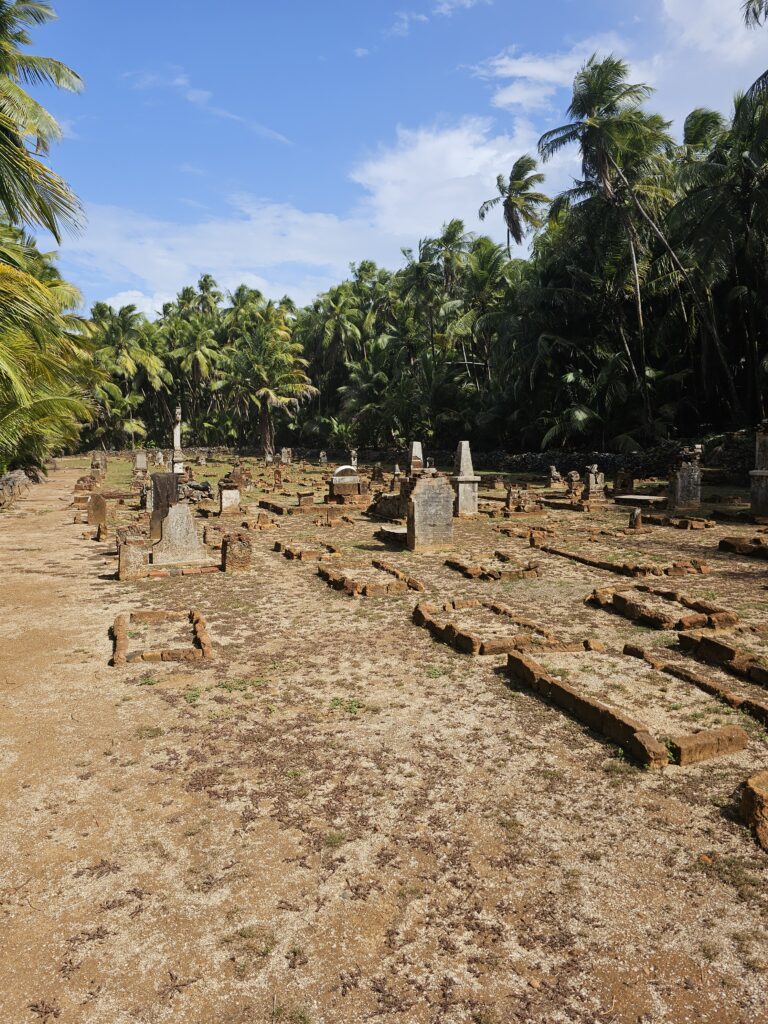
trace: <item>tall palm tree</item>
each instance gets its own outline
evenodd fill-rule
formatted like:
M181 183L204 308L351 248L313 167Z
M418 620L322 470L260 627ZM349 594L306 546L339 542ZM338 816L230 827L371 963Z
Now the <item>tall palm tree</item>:
M483 222L491 209L502 203L503 213L507 234L507 252L511 257L511 239L519 246L531 230L540 228L544 222L539 209L551 201L544 193L533 190L544 181L545 175L536 172L537 161L527 153L517 159L506 183L502 175L497 176L497 196L485 201L479 209L479 218Z

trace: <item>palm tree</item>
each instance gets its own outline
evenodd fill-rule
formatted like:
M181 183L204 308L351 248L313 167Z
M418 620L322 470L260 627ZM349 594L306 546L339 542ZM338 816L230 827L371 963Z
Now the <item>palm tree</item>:
M64 64L51 58L35 56L21 50L32 43L26 28L42 24L56 17L49 3L26 0L0 0L0 206L12 221L34 223L44 226L60 241L61 224L77 224L81 207L64 181L38 158L47 152L50 142L61 138L61 129L55 119L25 91L24 85L46 84L76 92L83 86L79 76Z
M502 175L497 176L497 196L485 201L479 209L479 219L484 221L489 211L499 204L503 203L503 214L507 232L507 253L511 257L511 239L519 246L530 231L541 227L543 223L539 208L551 201L542 192L534 191L534 187L542 183L545 177L542 173L534 173L537 166L536 159L526 154L517 159L506 183Z
M750 27L756 27L768 21L768 0L743 0L742 9L746 24Z

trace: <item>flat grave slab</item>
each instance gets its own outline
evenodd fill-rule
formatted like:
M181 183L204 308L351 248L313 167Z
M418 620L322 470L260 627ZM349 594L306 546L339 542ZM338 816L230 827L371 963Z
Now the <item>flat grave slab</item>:
M354 597L365 597L388 596L396 594L404 594L410 590L423 591L425 587L421 582L383 561L375 559L369 562L365 562L354 565L345 565L338 567L322 566L318 567L318 575L332 587Z
M586 604L616 613L626 618L655 629L684 631L704 628L721 629L736 625L739 621L736 613L707 600L693 598L673 589L640 584L635 586L621 587L597 588L584 600Z

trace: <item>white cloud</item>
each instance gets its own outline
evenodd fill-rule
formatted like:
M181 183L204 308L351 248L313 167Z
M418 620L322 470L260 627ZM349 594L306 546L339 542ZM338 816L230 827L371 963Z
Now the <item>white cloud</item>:
M359 58L363 58L369 56L370 52L367 48L360 47L353 50L353 52L355 57Z
M469 9L480 4L490 4L494 0L439 0L434 9L435 14L450 16L458 10L465 9Z
M134 89L143 90L171 89L188 102L211 116L240 124L257 135L270 140L290 145L292 141L281 133L259 122L252 120L213 103L213 94L208 90L194 87L187 73L182 68L173 68L170 75L163 75L153 72L142 71L136 72L127 72L123 77L130 81Z
M388 29L386 34L392 36L403 37L409 35L412 25L417 24L425 23L430 20L426 15L419 13L407 11L396 12L394 24Z

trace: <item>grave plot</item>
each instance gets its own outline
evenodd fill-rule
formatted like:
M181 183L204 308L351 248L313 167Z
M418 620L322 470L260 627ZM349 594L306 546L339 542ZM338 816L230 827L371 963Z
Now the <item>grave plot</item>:
M650 576L682 577L687 575L708 574L711 570L704 561L693 559L665 564L639 563L622 561L618 555L612 559L594 559L544 542L536 533L531 533L531 546L544 552L595 568L634 578L644 578Z
M630 756L649 767L664 767L671 759L681 766L741 751L748 745L748 736L740 726L726 724L727 716L722 705L709 694L690 687L686 682L662 673L646 662L638 662L625 655L597 652L577 653L546 651L533 657L511 652L508 661L508 670L511 677L529 687L579 721L621 746Z
M423 602L414 609L413 620L415 624L427 629L436 639L453 647L459 652L474 655L495 655L527 650L583 650L587 647L598 646L591 641L568 643L532 621L521 617L506 605L496 602L477 599L456 599L441 605Z
M726 537L721 539L718 546L719 551L731 553L747 557L759 559L768 559L768 536L763 535L754 537L748 540L736 537Z
M375 559L370 562L336 568L320 566L317 574L332 587L354 597L364 597L387 596L405 593L409 590L424 591L424 586L421 582L383 561Z
M182 662L213 658L212 645L205 618L196 608L188 611L140 610L117 616L112 629L114 646L112 664L116 666L138 662Z
M641 625L657 629L682 631L705 628L720 629L737 625L738 615L707 600L694 599L678 591L641 584L631 587L596 588L585 600L586 604L616 613Z
M691 667L690 661L680 652L667 649L645 649L635 644L625 644L624 654L645 661L658 671L668 674L692 685L732 708L741 711L768 727L768 694L764 688L747 680L738 678L713 665Z
M332 558L337 558L341 553L341 549L333 545L321 543L315 544L304 542L300 544L293 542L276 541L273 550L282 554L287 560L314 561L320 561Z
M447 559L444 564L448 568L458 572L468 579L479 579L483 581L509 581L536 578L543 576L542 568L538 562L518 560L514 556L501 551L496 551L491 557L477 561L465 559Z
M763 687L768 687L768 646L765 628L743 626L725 635L709 636L696 632L679 634L678 639L680 650L700 661L723 668L728 673Z

